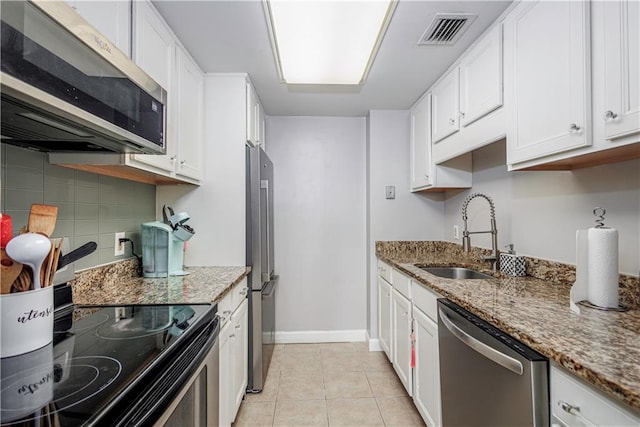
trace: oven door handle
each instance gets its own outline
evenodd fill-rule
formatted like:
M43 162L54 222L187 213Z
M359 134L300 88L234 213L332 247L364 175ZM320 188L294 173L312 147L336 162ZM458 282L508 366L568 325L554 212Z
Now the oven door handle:
M215 345L219 335L219 323L217 323L213 330L200 349L176 379L171 381L171 385L162 390L162 395L158 395L152 390L147 391L141 398L141 401L146 402L151 401L152 403L148 406L144 405L135 405L116 425L119 427L123 427L131 425L144 425L152 416L157 417L162 405L166 405L166 401L162 398L169 395L174 396L193 373L194 369L200 365L208 353ZM168 378L166 374L158 379L156 385L166 382Z
M513 372L519 375L523 375L523 366L521 362L480 341L459 328L454 322L442 309L439 309L439 313L440 319L446 328L457 338L469 347L485 357Z

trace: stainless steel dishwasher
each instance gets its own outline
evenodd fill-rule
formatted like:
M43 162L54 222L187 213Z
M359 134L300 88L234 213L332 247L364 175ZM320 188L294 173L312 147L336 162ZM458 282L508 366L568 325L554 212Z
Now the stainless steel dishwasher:
M540 354L474 315L446 299L438 299L438 340L439 344L442 416L442 426L507 426L511 427L528 426L549 426L548 359Z

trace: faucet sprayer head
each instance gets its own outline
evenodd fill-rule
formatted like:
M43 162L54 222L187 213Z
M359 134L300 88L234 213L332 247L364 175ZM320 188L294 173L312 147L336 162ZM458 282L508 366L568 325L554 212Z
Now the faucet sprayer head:
M470 201L477 197L481 197L486 199L490 206L490 215L492 219L495 219L495 206L492 199L488 196L481 193L473 193L466 198L463 203L462 208L462 217L463 221L467 221L467 209Z

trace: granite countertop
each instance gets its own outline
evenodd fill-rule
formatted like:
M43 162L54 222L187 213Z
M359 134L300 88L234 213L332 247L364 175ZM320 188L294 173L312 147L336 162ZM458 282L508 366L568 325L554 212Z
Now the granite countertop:
M73 300L75 304L86 305L110 305L159 304L182 304L217 303L238 283L250 273L250 267L188 267L184 269L191 274L164 278L146 278L134 277L126 272L127 265L116 264L108 266L109 271L99 268L79 273L72 284Z
M570 285L529 276L517 278L495 273L496 279L470 281L440 278L424 271L414 265L431 266L455 266L472 268L488 273L492 272L466 254L461 254L458 245L435 242L431 247L417 248L404 242L376 242L376 256L431 289L473 313L524 343L611 396L640 411L640 311L637 306L626 312L603 311L582 307L579 315L569 310L569 297ZM559 277L570 274L566 271L558 271ZM404 243L404 247L393 247L394 243L399 244ZM637 297L638 279L634 277ZM545 276L553 276L552 272L547 271Z

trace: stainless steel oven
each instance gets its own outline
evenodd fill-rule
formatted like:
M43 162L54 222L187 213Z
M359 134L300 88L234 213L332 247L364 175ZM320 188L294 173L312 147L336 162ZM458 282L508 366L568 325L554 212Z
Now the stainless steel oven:
M217 426L219 417L219 343L216 338L214 345L196 371L187 381L155 424L156 426L173 427L190 426L194 427Z
M215 305L202 304L110 306L74 306L67 304L56 296L56 308L52 344L32 352L2 359L0 369L0 423L3 427L31 425L68 427L89 426L216 426L218 422L218 337L220 328ZM26 388L32 391L28 393L21 391ZM30 387L32 383L43 386Z

